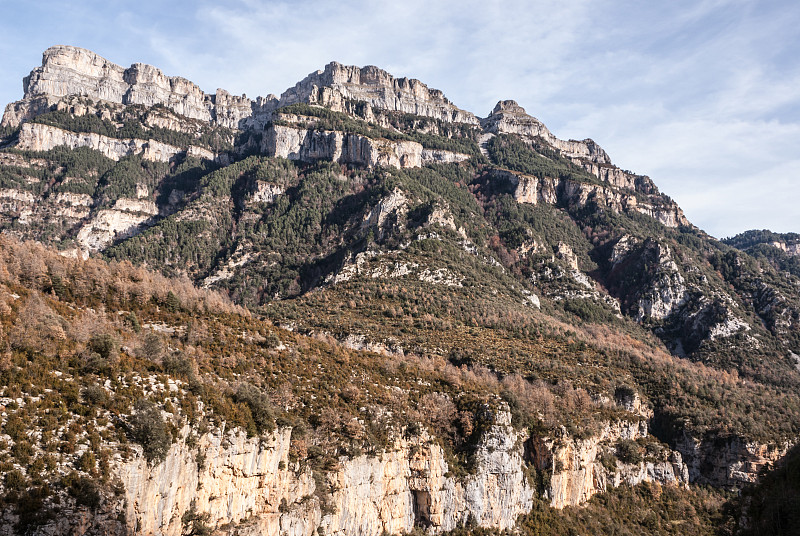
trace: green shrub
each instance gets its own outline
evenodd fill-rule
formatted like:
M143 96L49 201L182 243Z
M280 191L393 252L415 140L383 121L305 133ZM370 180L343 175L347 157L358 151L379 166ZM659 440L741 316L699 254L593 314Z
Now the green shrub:
M239 385L234 397L236 402L243 403L248 406L258 433L262 433L272 431L275 426L275 418L272 406L266 394L256 387L248 383L243 383Z
M151 402L141 398L135 406L135 412L130 419L130 432L133 439L142 446L144 455L148 462L155 465L164 460L172 442L172 438L162 417L160 409Z
M6 489L9 490L22 491L27 485L27 480L23 473L17 469L12 470L7 472L4 477L4 484Z
M70 495L76 499L76 503L80 506L84 506L94 510L98 508L102 500L101 493L101 487L93 478L82 476L75 472L71 472L62 479L62 485L67 488Z
M637 464L641 462L643 458L642 457L641 450L637 442L632 440L620 440L615 444L617 458L624 463L631 464Z
M108 334L93 335L89 342L89 347L91 351L95 352L105 359L114 359L117 355L119 344L113 336Z

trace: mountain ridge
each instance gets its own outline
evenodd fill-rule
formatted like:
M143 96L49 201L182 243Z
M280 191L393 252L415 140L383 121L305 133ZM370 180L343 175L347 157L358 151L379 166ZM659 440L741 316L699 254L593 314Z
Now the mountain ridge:
M560 140L514 101L500 101L485 119L456 108L441 92L373 67L326 66L277 97L250 99L205 93L186 80L138 63L126 70L80 48L53 47L25 84L25 98L6 107L0 163L0 304L7 306L0 334L9 421L4 416L0 461L17 472L1 489L21 518L7 517L4 527L27 522L25 505L40 504L31 526L56 531L43 513L59 507L39 496L48 442L40 438L38 394L67 382L26 372L49 368L82 387L66 401L64 444L99 425L106 435L47 461L71 477L50 484L58 497L106 530L174 534L209 527L223 531L374 536L387 532L468 530L470 517L484 530L522 528L536 535L544 512L586 503L596 493L637 502L663 486L670 501L721 505L725 491L746 488L787 453L800 435L800 281L789 252L797 237L764 233L719 242L695 227L649 177L619 169L593 140ZM118 457L102 466L104 478L120 478L117 496L103 479L94 514L74 496L98 474L85 454ZM158 441L143 440L142 423L154 426ZM83 395L97 414L80 413ZM717 488L704 498L696 491L706 483ZM57 249L57 253L18 239L34 240ZM634 498L615 487L635 484ZM209 310L193 292L219 305ZM701 526L716 524L705 509ZM81 329L81 314L97 319Z
M323 69L313 72L277 97L271 94L251 100L232 96L221 88L213 94L206 94L196 84L180 76L167 77L158 68L137 62L126 70L89 50L71 46L56 45L43 52L42 65L31 72L23 81L23 99L7 105L0 126L15 127L55 104L54 100L70 96L84 96L119 104L163 105L187 117L214 122L230 128L251 126L243 115L236 124L230 121L230 117L241 115L242 102L249 102L253 121L260 121L279 108L298 103L319 104L335 111L346 111L347 100L366 102L379 109L439 119L454 123L483 124L487 132L525 133L576 148L574 153L589 156L595 163L610 164L609 156L591 140L559 140L537 119L528 115L515 101L500 101L486 118L481 119L454 106L441 90L431 89L417 79L397 78L375 66L346 66L335 61L329 62ZM154 90L139 89L144 85L156 86ZM521 131L514 123L521 121L524 125Z

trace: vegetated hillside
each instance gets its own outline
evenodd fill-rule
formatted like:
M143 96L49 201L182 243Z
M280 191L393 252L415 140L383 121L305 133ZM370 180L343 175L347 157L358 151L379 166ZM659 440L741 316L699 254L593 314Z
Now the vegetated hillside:
M723 242L744 251L757 258L768 262L778 269L796 276L800 277L800 235L793 233L778 234L765 230L758 231L752 230L722 241Z
M125 263L67 259L36 244L0 238L0 305L2 309L2 443L0 449L4 532L65 532L79 525L95 533L123 533L136 524L152 523L151 497L129 479L133 471L150 472L156 483L166 467L184 462L222 492L223 503L247 499L247 487L228 485L215 468L226 461L201 446L216 437L249 445L249 436L268 453L270 443L286 432L291 439L278 467L258 478L269 487L271 479L313 478L312 495L255 506L250 515L306 516L308 507L320 508L324 515L344 514L341 495L356 491L338 488L344 465L397 448L397 443L419 436L422 447L442 449L449 478L467 482L481 465L486 437L503 437L493 414L511 409L511 425L526 435L525 444L537 445L567 425L566 436L599 439L603 466L614 473L659 463L667 447L648 435L635 440L599 436L608 423L639 425L638 407L614 404L627 396L607 377L606 387L615 391L605 396L582 382L527 381L518 373L497 374L479 363L454 365L452 359L432 353L387 354L354 350L328 335L309 337L283 330L253 316L214 292L199 291L186 280L170 280ZM176 506L154 505L160 515L177 512L180 521L166 517L160 530L198 530L232 520L237 527L245 521L199 488L184 490L195 499L173 498ZM524 524L533 527L566 522L547 505L560 479L579 468L553 465L526 455L519 458L537 505ZM584 336L542 323L539 335L528 342L528 349L591 356L603 351L582 340ZM694 493L665 481L676 504L697 500ZM608 515L607 522L635 530L636 525L619 512ZM712 509L706 508L690 526L716 524ZM626 502L642 493L622 490L619 496ZM701 501L724 501L718 493ZM193 454L186 460L178 461L185 450ZM413 524L432 522L418 516ZM157 485L173 488L169 480ZM539 457L548 452L536 446Z
M379 70L332 64L275 98L241 102L223 92L211 97L181 78L155 93L134 80L144 65L126 70L82 49L54 46L31 76L24 99L8 106L0 133L0 223L5 235L43 242L72 257L103 257L82 262L4 237L6 368L6 462L9 472L7 526L52 527L58 510L78 504L100 531L198 532L209 527L254 531L335 532L370 534L407 532L417 527L446 531L475 522L482 529L521 527L533 535L551 530L703 533L736 528L734 518L719 517L720 492L683 489L687 483L739 489L784 455L800 433L800 278L791 254L796 236L753 232L720 243L693 226L648 177L619 169L593 140L560 140L513 101L501 101L485 120L456 108L437 91ZM214 447L219 464L189 463L198 452ZM242 458L274 461L274 467L242 470ZM151 504L144 481L156 483L162 502ZM586 510L551 511L579 504L605 490ZM664 514L646 515L644 505L661 501ZM98 500L81 504L85 485ZM190 84L180 98L170 93L178 84Z

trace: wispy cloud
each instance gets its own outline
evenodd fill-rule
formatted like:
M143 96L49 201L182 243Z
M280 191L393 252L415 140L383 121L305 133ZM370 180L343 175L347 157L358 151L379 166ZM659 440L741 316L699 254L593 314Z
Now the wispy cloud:
M87 47L123 65L139 60L159 66L168 74L188 77L210 92L219 87L252 96L280 92L331 60L360 65L375 64L399 76L412 76L442 90L455 104L484 116L499 99L514 98L562 137L595 138L620 166L651 175L659 186L683 205L691 220L718 237L755 226L800 231L800 219L788 200L800 199L797 148L800 144L800 32L800 4L786 0L677 0L665 3L601 0L462 0L411 0L393 3L362 0L256 0L159 2L144 0L127 6L95 0L68 4L51 0L29 3L0 0L5 17L0 23L0 100L7 102L21 96L20 79L38 62L42 50L55 42ZM769 191L779 192L779 200L765 195Z

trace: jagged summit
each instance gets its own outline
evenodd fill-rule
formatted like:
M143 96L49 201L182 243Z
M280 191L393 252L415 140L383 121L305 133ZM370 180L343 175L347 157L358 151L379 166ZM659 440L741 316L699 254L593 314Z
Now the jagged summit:
M231 127L238 126L239 121L269 106L263 99L249 100L244 96L236 97L219 88L215 94L206 94L194 83L182 77L169 77L156 67L141 63L136 63L126 69L105 59L92 51L72 46L57 45L49 48L43 53L42 65L33 70L23 81L24 96L22 100L7 105L1 125L17 125L50 109L65 97L78 96L125 105L139 104L144 106L163 105L186 117L220 124Z
M505 112L523 115L527 115L525 109L521 106L514 100L500 100L495 106L490 115L493 115Z
M592 140L561 140L514 100L500 100L487 118L481 119L451 103L440 90L432 89L417 79L397 78L376 66L356 67L333 62L312 73L277 97L272 94L252 100L217 89L214 94L204 93L199 86L182 77L169 77L155 67L138 62L126 69L87 49L60 45L45 50L41 64L24 79L24 99L7 105L2 123L3 127L20 127L15 143L19 149L46 151L60 146L93 148L114 161L136 153L151 161L169 162L181 154L229 163L250 152L308 162L324 159L346 165L416 168L429 164L461 162L487 152L488 141L498 135L517 136L523 144L552 155L589 173L584 179L608 184L611 188L581 185L582 196L599 196L616 211L628 210L649 215L672 227L689 223L674 202L663 197L649 178L614 167L607 153ZM555 179L557 195L578 196L573 183L551 170L536 187L527 177L521 180L517 197L532 200L553 198L540 190ZM53 111L102 123L85 132L82 126L62 119L36 119ZM132 120L144 126L135 136L123 136L120 126ZM184 137L152 133L149 128L181 132ZM209 145L209 136L229 141Z
M499 101L488 117L481 119L451 103L440 90L430 88L417 79L398 78L375 66L348 66L334 61L312 73L277 97L272 94L252 100L243 95L235 96L220 88L213 94L204 93L198 85L180 76L167 76L158 68L142 63L135 63L126 69L89 50L75 46L57 45L44 51L41 66L34 68L23 81L24 99L7 105L2 121L2 126L16 126L52 109L70 109L63 101L79 96L120 105L164 106L183 116L228 128L261 130L269 123L275 111L284 106L301 103L323 106L338 112L352 113L355 102L367 103L364 117L369 120L376 119L373 110L395 112L430 118L450 124L474 125L487 134L508 133L542 139L569 158L584 160L600 166L611 165L608 154L592 140L560 140L539 120L529 115L515 100Z
M324 69L310 74L294 87L289 89L281 95L280 104L285 105L300 102L319 103L340 111L344 109L344 99L364 101L377 108L429 117L449 122L478 124L478 119L472 113L459 109L450 102L440 90L432 89L417 79L396 78L386 71L375 66L360 67L343 65L337 62L330 62Z
M489 133L507 133L540 138L569 156L576 158L585 158L597 164L611 164L610 158L606 152L592 140L587 138L581 141L573 140L562 140L553 135L545 125L536 118L528 115L523 107L513 100L501 100L496 105L489 116L481 121L482 128Z
M276 108L297 103L321 104L337 111L344 111L347 100L364 101L379 109L412 114L457 123L478 124L478 120L472 113L459 109L446 99L440 90L431 89L417 79L397 78L375 66L357 67L331 62L322 70L314 72L278 97L271 94L251 100L244 95L235 96L222 89L207 95L194 83L182 77L169 77L156 67L138 62L126 69L89 50L72 46L59 45L48 48L43 54L42 65L33 70L23 81L24 99L7 105L2 122L3 126L15 126L49 109L66 96L82 96L118 104L163 105L186 117L210 122L230 128L262 128Z

